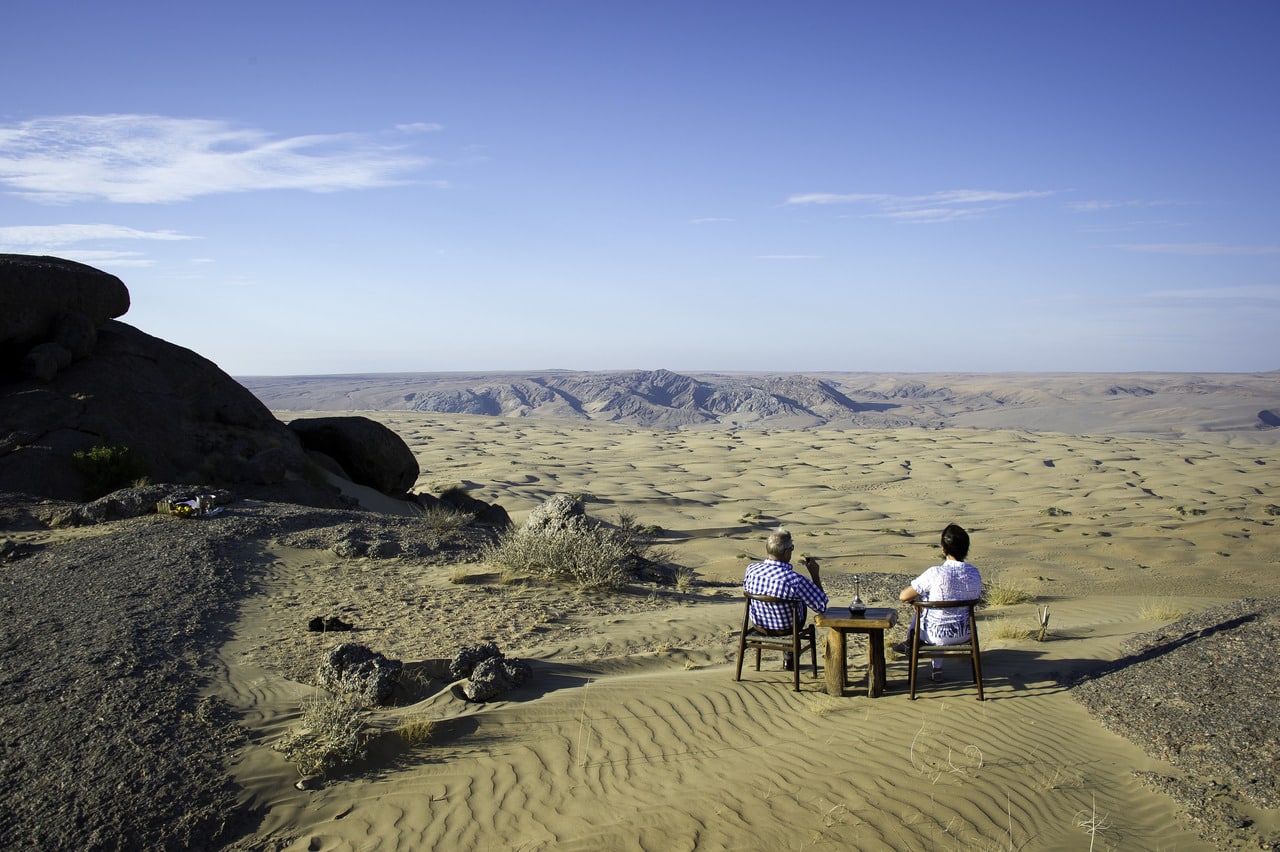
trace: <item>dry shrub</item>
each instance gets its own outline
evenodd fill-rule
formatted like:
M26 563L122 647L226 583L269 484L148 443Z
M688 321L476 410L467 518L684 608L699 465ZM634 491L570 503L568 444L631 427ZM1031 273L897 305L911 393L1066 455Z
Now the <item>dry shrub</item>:
M1190 610L1168 598L1144 600L1141 604L1138 613L1141 619L1155 621L1175 621L1190 614Z
M474 522L476 514L459 510L450 506L441 504L428 507L423 510L422 517L424 524L443 539L447 539L459 531Z
M326 692L305 701L299 727L285 736L275 747L305 775L323 775L334 769L363 758L366 752L363 730L366 713L361 703L349 697Z
M623 514L615 528L588 522L559 529L545 528L509 528L486 550L485 559L502 567L504 583L522 575L567 582L584 589L619 589L631 582L633 567L638 561L651 558L654 553L642 528L636 525L633 517Z
M1035 600L1035 595L1023 587L1010 583L999 578L993 578L987 585L984 591L984 598L987 604L994 607L1007 606L1031 602Z

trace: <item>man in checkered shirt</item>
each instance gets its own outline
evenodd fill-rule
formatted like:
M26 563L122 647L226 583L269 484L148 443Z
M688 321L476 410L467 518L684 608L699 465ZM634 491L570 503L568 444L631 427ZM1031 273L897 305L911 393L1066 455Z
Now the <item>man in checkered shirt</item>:
M797 600L816 613L824 613L828 604L828 597L822 587L819 562L812 557L805 557L805 566L812 579L807 579L796 572L790 562L794 548L791 535L786 529L780 529L768 537L766 544L767 558L763 561L750 564L745 571L744 588L746 592L791 600ZM792 611L791 605L756 601L750 602L750 620L755 629L768 635L781 635L791 633ZM808 610L801 608L799 628L804 626ZM786 653L783 667L789 669L793 662Z

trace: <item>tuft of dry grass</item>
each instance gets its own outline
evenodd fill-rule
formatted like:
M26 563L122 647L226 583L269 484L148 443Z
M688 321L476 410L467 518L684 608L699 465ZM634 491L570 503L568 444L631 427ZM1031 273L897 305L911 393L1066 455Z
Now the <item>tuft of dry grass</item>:
M1146 599L1141 603L1138 611L1139 617L1145 620L1160 621L1175 621L1190 614L1190 610L1168 598L1159 598L1157 599Z
M1031 602L1035 600L1035 595L1025 588L996 577L989 582L984 591L984 597L988 605L993 607L1008 606Z
M1020 641L1032 639L1036 632L1024 624L1005 617L999 617L986 622L981 626L980 639L991 639Z
M419 716L404 720L394 731L410 746L417 746L428 743L437 725L437 720Z

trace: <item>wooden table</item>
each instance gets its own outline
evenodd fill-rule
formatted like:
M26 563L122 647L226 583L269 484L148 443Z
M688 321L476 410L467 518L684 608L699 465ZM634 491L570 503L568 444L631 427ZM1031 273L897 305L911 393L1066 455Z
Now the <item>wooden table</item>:
M874 698L882 695L886 680L885 645L884 632L897 623L897 611L892 608L870 608L855 616L845 607L829 607L826 612L815 617L814 625L828 628L824 652L824 664L827 692L835 697L843 696L847 680L846 633L862 633L868 635L868 696Z

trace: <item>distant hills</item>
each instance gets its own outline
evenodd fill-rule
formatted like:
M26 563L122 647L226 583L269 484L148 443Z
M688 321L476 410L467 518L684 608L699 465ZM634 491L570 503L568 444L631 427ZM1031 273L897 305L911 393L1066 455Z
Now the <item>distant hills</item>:
M676 372L666 370L598 371L544 371L473 373L417 373L237 378L271 409L279 411L416 411L507 417L531 417L608 422L653 428L763 428L796 429L823 427L876 428L1006 428L1084 434L1140 433L1175 437L1214 434L1271 442L1280 438L1280 372L1240 374L1128 373L997 374L823 373L799 374Z

